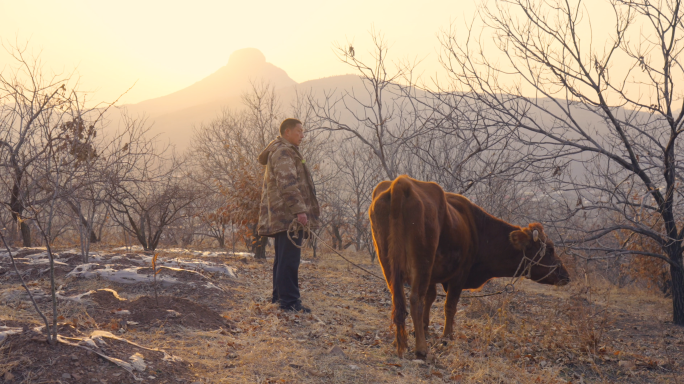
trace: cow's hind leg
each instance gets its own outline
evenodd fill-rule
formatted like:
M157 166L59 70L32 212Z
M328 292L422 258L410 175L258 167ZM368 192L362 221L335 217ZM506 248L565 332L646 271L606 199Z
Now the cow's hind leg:
M435 284L430 284L425 298L425 305L423 309L423 326L425 337L427 338L429 334L428 329L430 322L430 313L431 307L434 302L437 295L436 288Z
M443 337L451 339L453 338L453 331L454 317L456 312L457 306L462 290L462 286L456 282L451 282L448 287L445 304L445 324L444 328Z
M414 280L411 285L410 304L410 313L413 321L416 344L416 357L423 359L427 357L427 344L425 336L425 330L423 327L423 313L425 306L425 300L428 288L428 279L423 276L419 276L413 279Z

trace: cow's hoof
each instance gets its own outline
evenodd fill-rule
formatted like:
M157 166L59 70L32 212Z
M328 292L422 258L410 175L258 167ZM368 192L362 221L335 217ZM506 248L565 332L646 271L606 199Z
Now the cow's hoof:
M448 344L447 340L442 340L441 343L442 346L447 346Z
M426 360L427 356L427 352L416 351L416 358L422 360Z

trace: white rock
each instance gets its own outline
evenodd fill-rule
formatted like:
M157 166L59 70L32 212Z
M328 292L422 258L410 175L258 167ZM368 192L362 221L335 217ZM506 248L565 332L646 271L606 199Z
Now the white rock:
M135 353L135 354L129 357L129 359L134 369L138 371L142 372L146 369L146 365L144 361L144 356L138 352Z
M1 346L8 337L10 335L21 333L23 329L21 328L16 327L12 327L0 326L0 344Z
M163 261L157 260L157 265L181 268L198 270L207 272L220 273L229 277L236 278L235 268L219 263L214 263L198 260L186 260L177 258L175 259L167 260L163 259Z
M127 247L126 246L122 247L115 248L112 250L119 251L129 251L129 250L134 252L143 251L143 250L142 246L134 245L133 246Z
M178 312L174 310L167 310L167 314L166 317L175 318L177 318L181 316L182 315Z
M114 313L116 315L122 316L125 315L129 315L132 313L128 310L115 310Z

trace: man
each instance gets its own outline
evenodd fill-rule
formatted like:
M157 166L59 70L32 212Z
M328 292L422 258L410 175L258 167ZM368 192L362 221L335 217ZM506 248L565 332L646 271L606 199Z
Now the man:
M304 159L298 149L304 136L303 124L298 119L288 118L281 123L279 136L269 144L259 156L258 160L262 165L266 165L263 186L258 227L258 234L275 238L275 256L273 268L273 290L272 303L278 303L281 309L309 313L311 309L304 307L301 303L298 282L298 270L302 251L292 243L287 235L287 229L295 218L303 225L313 229L317 227L320 210L315 194L313 181ZM302 236L294 241L301 247Z

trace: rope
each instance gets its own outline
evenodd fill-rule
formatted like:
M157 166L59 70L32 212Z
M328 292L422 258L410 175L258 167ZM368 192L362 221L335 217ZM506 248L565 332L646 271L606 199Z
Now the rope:
M553 266L541 264L541 261L546 253L546 241L541 241L541 247L532 258L527 257L523 249L523 257L509 283L505 285L503 289L495 292L475 295L460 296L460 298L466 299L493 296L505 293L515 293L515 285L523 275L531 280L531 270L533 266L541 266L551 268L551 271L538 280L533 280L536 282L540 281L552 274L558 268L558 264ZM370 271L351 261L325 242L323 239L310 229L309 225L303 225L295 218L288 227L287 232L287 237L296 248L303 249L309 244L313 236L334 253L355 267L380 280L385 281L385 278L378 275ZM299 238L301 233L302 239L302 244L298 245L295 240ZM436 295L440 297L444 297L447 295L441 294ZM511 290L507 290L510 286Z
M385 281L384 278L366 269L351 261L333 248L321 239L315 232L311 231L308 225L305 226L302 224L295 218L288 228L287 235L291 242L297 247L301 249L309 242L313 235L324 245L340 257L352 265L362 270L370 275L375 277L381 280ZM293 239L297 239L301 231L303 237L302 246L298 246ZM292 231L294 234L292 237L290 234Z
M287 232L287 236L294 246L300 249L302 249L306 247L310 241L312 232L308 225L305 226L299 222L295 217L288 227ZM298 239L301 232L302 236L302 242L300 246L292 239Z

